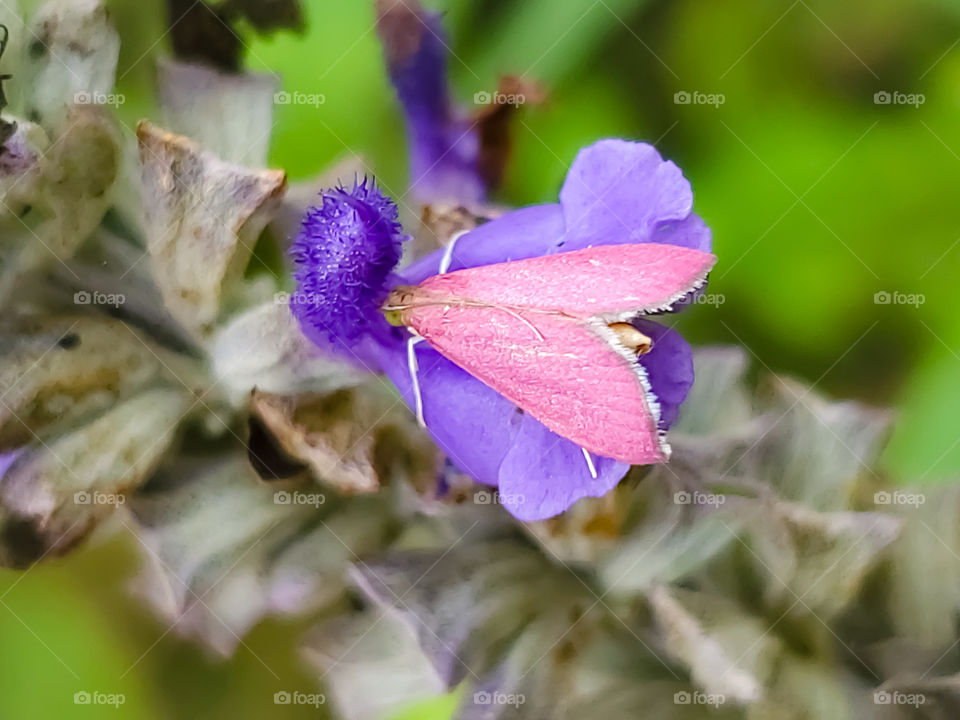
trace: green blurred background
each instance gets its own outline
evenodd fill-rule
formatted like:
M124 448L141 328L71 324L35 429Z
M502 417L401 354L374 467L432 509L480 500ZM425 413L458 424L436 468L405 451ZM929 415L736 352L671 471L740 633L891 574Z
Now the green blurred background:
M545 105L523 108L514 129L515 151L499 201L517 205L553 200L578 148L606 135L648 140L681 166L694 186L697 209L712 227L719 262L708 291L724 297L721 306L701 305L678 317L678 326L694 344L735 343L749 348L759 373L769 370L800 376L827 394L896 408L900 420L885 459L886 470L904 482L942 482L960 476L960 317L954 297L960 263L960 215L956 196L960 162L960 4L947 0L836 3L829 0L523 0L437 0L427 5L446 11L452 81L459 101L469 107L475 92L495 90L501 72L540 81L550 95ZM316 717L325 711L275 706L276 690L312 691L317 678L300 664L294 647L308 624L268 622L255 629L231 661L209 658L153 618L128 592L138 557L122 536L92 543L67 559L45 563L26 573L0 573L0 718L45 717L186 718ZM271 162L295 179L309 178L350 152L362 153L388 191L402 196L407 181L403 127L383 68L371 1L306 0L307 32L260 39L247 32L247 66L281 74L285 90L324 94L323 106L278 106ZM155 112L150 103L154 57L167 51L161 0L110 0L112 14L123 39L117 89L128 97L120 118L128 125ZM118 709L75 706L72 693L82 689L125 693L128 702ZM446 697L430 708L398 708L398 718L441 718L455 699ZM720 106L675 103L677 92L724 95ZM877 292L922 294L923 304L877 304ZM875 103L877 92L924 96L920 105Z

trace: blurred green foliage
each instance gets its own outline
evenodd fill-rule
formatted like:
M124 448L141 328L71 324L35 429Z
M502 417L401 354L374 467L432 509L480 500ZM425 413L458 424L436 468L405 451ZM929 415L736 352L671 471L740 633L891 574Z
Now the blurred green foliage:
M468 107L475 92L495 89L499 73L524 74L543 83L550 97L544 106L524 108L514 129L515 152L499 202L518 204L552 201L579 146L612 135L651 141L681 166L694 185L697 209L713 228L718 264L708 292L724 296L723 305L698 305L675 320L692 343L742 343L754 356L757 367L804 377L828 393L896 407L901 417L886 459L891 472L907 480L937 482L960 470L960 314L954 297L960 260L960 233L955 196L960 169L960 5L944 0L877 0L868 5L809 0L699 2L695 0L461 0L427 3L445 12L451 48L450 69L457 97ZM127 596L126 580L136 567L133 553L121 540L21 574L0 573L0 717L232 718L318 716L312 709L276 707L271 694L281 689L310 691L315 679L301 669L291 649L304 626L273 623L258 628L229 662L204 658ZM371 1L306 0L307 33L248 39L248 66L282 75L284 89L325 95L323 106L278 106L271 161L296 179L310 177L349 152L362 153L386 189L405 204L406 158L402 124L381 61ZM152 59L167 49L160 0L110 0L123 39L118 88L129 100L120 113L129 130L138 117L151 114ZM74 706L73 693L84 688L126 693L128 703L117 711ZM452 697L398 715L403 718L444 717L456 701ZM875 104L879 91L924 94L922 106ZM682 91L724 95L723 105L676 104L673 96ZM924 295L920 306L875 303L878 292Z

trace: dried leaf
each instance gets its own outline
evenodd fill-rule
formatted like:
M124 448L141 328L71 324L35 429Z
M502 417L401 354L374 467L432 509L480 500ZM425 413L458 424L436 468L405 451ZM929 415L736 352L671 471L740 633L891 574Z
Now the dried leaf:
M59 258L68 257L97 227L112 203L111 190L117 178L121 161L120 139L114 123L104 109L89 105L69 107L61 132L54 133L51 148L44 161L45 170L46 196L40 199L40 203L48 208L52 218L38 230L44 239L47 249L52 249Z
M252 308L233 318L213 336L209 350L215 376L237 404L245 402L252 388L275 394L324 393L344 387L354 385L370 377L353 366L321 353L305 338L290 310L284 294L278 294L277 299L272 302Z
M312 488L261 483L240 453L210 460L181 461L166 467L131 503L136 532L144 550L145 566L139 589L155 609L183 635L193 637L221 655L229 655L251 627L266 614L292 614L312 611L337 599L343 591L346 564L382 546L387 532L382 505L372 501L344 507Z
M764 698L748 708L747 720L852 720L862 718L876 719L879 709L867 692L863 682L855 679L841 667L829 662L818 661L802 657L791 656L780 663ZM857 701L862 712L854 712Z
M301 30L303 26L303 14L299 0L227 0L226 4L235 12L242 16L261 32L283 29Z
M812 613L826 621L841 611L859 592L867 572L880 560L880 553L897 537L901 523L894 517L885 514L848 512L820 513L801 505L772 500L767 498L754 508L745 533L751 549L746 558L757 574L765 580L764 600L767 606L799 615Z
M605 588L615 596L642 593L659 584L678 581L698 571L735 541L742 522L738 499L715 495L716 504L709 506L694 505L689 501L695 496L683 490L674 491L663 473L645 478L635 493L635 509L642 517L628 533L624 533L613 552L599 563L598 571Z
M165 126L173 132L184 135L224 161L251 167L265 167L272 126L272 112L275 94L279 85L278 78L272 74L225 73L200 65L163 59L158 66L159 97Z
M184 137L165 132L143 121L138 127L147 244L156 280L169 310L186 327L199 337L204 336L219 315L223 298L231 282L239 278L251 255L253 244L279 202L285 189L285 175L280 171L254 171L223 162Z
M99 224L112 202L111 193L116 180L120 161L120 142L113 123L103 109L92 106L73 106L66 111L67 116L48 146L37 130L25 124L26 144L18 154L26 164L5 190L13 204L10 209L21 208L20 214L2 219L3 226L12 230L12 235L5 238L0 267L0 294L9 294L18 275L70 258ZM18 139L19 131L11 140Z
M187 393L169 388L157 388L145 391L117 405L79 429L35 443L19 454L4 476L0 491L0 538L0 563L6 566L26 566L47 555L56 556L65 553L88 534L98 522L126 502L127 494L148 478L173 441L175 429L190 407L191 399Z
M438 695L445 691L445 685L421 650L416 633L407 625L394 616L374 609L352 616L337 618L321 625L307 638L303 655L318 669L332 696L332 702L339 716L353 720L380 720L399 707Z
M38 195L43 174L41 159L49 145L49 139L41 127L33 123L16 119L13 133L2 144L0 151L0 219L5 229L5 238L9 238L7 232L22 232L22 224L17 220L29 204L33 203ZM3 247L8 247L9 239L4 239Z
M900 503L887 505L885 509L895 509L903 523L901 535L891 549L891 561L889 569L889 614L896 636L914 641L923 647L941 649L951 644L957 633L957 613L960 608L960 530L957 523L957 514L960 507L960 490L956 486L945 488L901 489L896 494L879 492L880 499L917 498L917 503Z
M875 474L870 468L889 436L891 415L853 402L830 402L796 382L778 379L775 394L776 414L780 419L771 427L760 445L744 459L744 463L755 465L761 463L769 469L766 474L783 498L806 504L816 510L827 511L848 507L858 479L865 473Z
M728 702L751 703L760 699L775 658L781 651L778 640L768 633L763 623L743 613L724 598L659 586L649 593L650 606L664 638L664 645L669 654L688 667L694 681L708 693L723 696Z
M25 106L27 117L49 129L60 126L70 105L105 104L120 101L112 93L120 46L120 38L109 22L108 13L103 0L47 0L36 12L30 23L27 58L22 69L24 87L28 88Z
M582 595L583 587L566 571L551 570L542 557L518 544L505 541L479 542L468 537L469 529L453 549L441 550L423 550L392 553L381 561L362 564L353 572L358 586L374 604L405 622L419 638L422 649L448 687L453 687L466 676L481 677L499 662L525 624L543 604L542 597L551 597L551 607L558 603L562 609Z
M342 389L326 395L314 394L294 396L282 396L255 391L251 397L251 409L263 422L287 453L308 465L318 479L346 494L375 492L394 476L418 485L433 479L435 451L423 434L417 431L405 407L391 395L378 391L378 380L363 389Z
M0 443L0 449L17 447L34 441L36 435L62 432L73 427L82 419L105 411L117 402L164 381L185 391L180 381L192 382L196 375L188 361L143 341L137 332L115 320L94 316L13 319L0 325Z
M238 72L241 64L243 43L240 36L232 29L228 15L223 8L216 7L203 0L167 0L168 29L171 36L174 53L179 59L201 62L229 72Z
M716 347L697 350L694 355L696 381L682 407L679 419L671 434L672 438L678 434L699 436L729 431L749 422L754 415L751 399L745 383L745 375L749 362L744 351L736 347Z

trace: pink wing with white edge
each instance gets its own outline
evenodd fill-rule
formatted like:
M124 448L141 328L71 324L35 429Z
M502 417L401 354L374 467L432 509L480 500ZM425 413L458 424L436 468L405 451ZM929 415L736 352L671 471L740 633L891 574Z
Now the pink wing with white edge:
M672 245L648 243L597 246L580 250L460 270L427 278L417 287L431 295L456 301L467 300L499 306L561 311L567 315L584 318L598 317L610 321L650 312L665 310L702 284L717 259L711 253Z
M405 310L403 320L442 354L516 404L559 435L595 453L633 464L664 463L670 451L658 428L658 407L648 392L644 372L634 356L615 344L614 337L604 323L519 309L431 304Z

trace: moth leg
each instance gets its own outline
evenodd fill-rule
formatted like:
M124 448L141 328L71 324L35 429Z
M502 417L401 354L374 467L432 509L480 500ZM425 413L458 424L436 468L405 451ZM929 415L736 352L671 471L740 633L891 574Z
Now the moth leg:
M418 423L420 426L426 428L423 410L423 401L418 376L418 362L416 357L415 346L424 340L423 336L414 335L409 338L407 345L407 358L415 400L415 410Z
M452 262L452 256L455 244L459 238L466 234L465 230L454 234L447 243L439 265L438 272L441 275L447 273Z
M598 477L596 469L592 459L589 452L585 448L581 448L583 454L587 464L588 468L592 478L595 479Z

